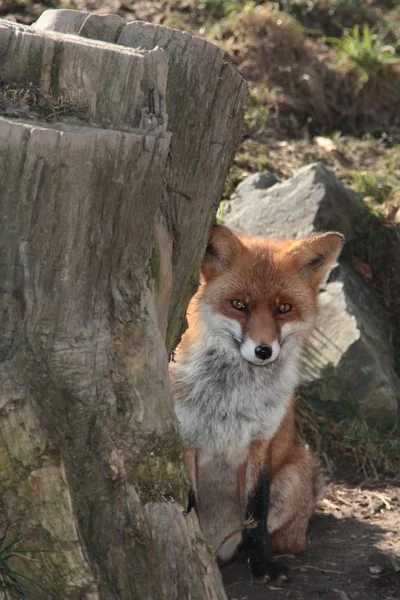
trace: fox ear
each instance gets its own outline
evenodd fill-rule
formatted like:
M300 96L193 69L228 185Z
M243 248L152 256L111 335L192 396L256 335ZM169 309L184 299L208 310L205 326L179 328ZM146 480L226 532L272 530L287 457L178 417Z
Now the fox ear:
M313 286L318 286L323 280L337 259L340 253L344 243L344 236L336 232L330 232L310 238L304 239L294 243L289 251L294 257L299 267L301 274L310 281Z
M239 254L242 248L242 244L236 235L224 226L217 225L213 227L202 265L202 275L206 280L210 280L228 268Z

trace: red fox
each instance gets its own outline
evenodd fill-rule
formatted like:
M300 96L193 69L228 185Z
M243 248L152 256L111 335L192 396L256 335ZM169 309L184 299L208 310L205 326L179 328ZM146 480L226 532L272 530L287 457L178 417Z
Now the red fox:
M253 578L264 580L286 576L285 567L273 559L274 554L298 553L306 548L308 524L313 511L317 493L318 469L317 461L301 441L296 430L294 412L294 393L298 380L299 357L316 320L318 287L340 253L344 239L340 233L330 232L298 241L288 240L283 242L238 236L225 227L216 226L212 232L203 263L200 288L190 303L187 314L189 326L178 347L170 369L176 412L185 446L185 461L191 485L190 507L195 507L207 543L213 546L220 561L228 561L240 548L246 553Z

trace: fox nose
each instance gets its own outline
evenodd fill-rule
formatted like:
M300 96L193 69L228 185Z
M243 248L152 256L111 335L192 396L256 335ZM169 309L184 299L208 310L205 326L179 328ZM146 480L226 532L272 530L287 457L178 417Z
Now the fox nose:
M273 351L271 347L265 344L256 347L254 351L257 358L261 360L265 360L269 359L272 355Z

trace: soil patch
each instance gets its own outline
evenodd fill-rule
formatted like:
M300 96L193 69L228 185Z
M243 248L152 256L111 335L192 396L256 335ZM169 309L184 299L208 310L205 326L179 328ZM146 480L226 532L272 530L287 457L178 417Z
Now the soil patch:
M236 562L221 568L229 600L399 600L400 593L400 488L393 484L374 486L353 486L338 483L330 485L326 497L319 505L316 516L311 523L309 537L309 547L302 557L287 556L282 558L290 569L290 581L284 584L268 584L261 586L252 584L247 565Z

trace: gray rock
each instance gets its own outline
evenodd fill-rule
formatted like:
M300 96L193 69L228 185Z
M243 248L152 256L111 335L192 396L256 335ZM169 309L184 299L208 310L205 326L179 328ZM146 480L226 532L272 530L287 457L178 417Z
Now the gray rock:
M342 418L358 410L371 420L385 426L393 425L396 416L400 394L400 382L393 368L394 359L390 339L390 329L377 300L372 291L362 279L344 260L331 274L329 281L321 291L319 300L320 308L316 328L304 354L301 367L302 393L317 407L334 416Z
M249 176L244 179L237 187L235 191L234 197L239 200L244 199L251 193L257 193L258 191L267 189L280 182L275 174L271 171L265 170L265 171L256 173ZM260 196L264 195L260 191Z
M304 355L301 372L302 392L313 404L331 414L342 417L354 414L355 410L384 426L393 424L397 411L400 394L400 382L394 369L394 358L389 325L382 309L373 291L345 260L341 258L339 267L334 270L320 294L320 312L316 328ZM317 163L300 169L293 178L266 189L257 188L253 181L258 181L254 175L243 182L231 202L223 223L235 231L251 235L281 238L300 238L320 231L337 230L345 234L346 242L355 240L365 223L371 216L360 195L345 187L324 165Z
M237 193L230 202L224 222L229 227L238 232L259 236L269 236L279 238L291 237L296 238L304 237L318 231L336 230L344 233L347 243L355 237L358 229L368 215L368 210L365 206L360 195L346 187L320 162L301 168L292 179L274 185L265 190L251 184L257 176L253 175L246 179L238 186Z

